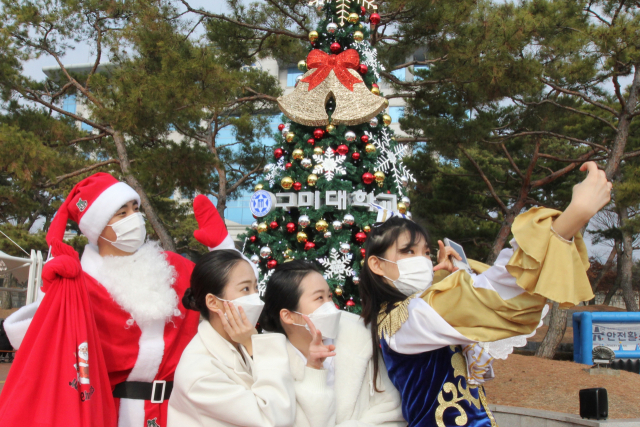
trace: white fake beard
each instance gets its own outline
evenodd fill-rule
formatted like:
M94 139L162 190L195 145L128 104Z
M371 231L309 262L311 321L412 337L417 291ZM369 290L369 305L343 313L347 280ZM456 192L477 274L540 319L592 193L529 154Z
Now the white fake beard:
M162 250L156 242L149 242L141 246L134 254L127 256L111 256L103 257L96 279L104 286L115 301L126 311L131 314L134 321L139 324L154 320L163 319L168 322L174 314L178 304L178 297L172 286L176 279L175 269L167 260Z

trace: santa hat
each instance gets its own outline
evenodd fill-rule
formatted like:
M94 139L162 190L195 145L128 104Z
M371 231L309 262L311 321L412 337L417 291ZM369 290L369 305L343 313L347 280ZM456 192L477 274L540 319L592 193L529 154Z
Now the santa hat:
M88 239L91 244L97 245L99 236L113 216L122 206L131 201L136 201L140 204L140 198L137 192L127 184L119 181L108 173L96 173L79 182L71 191L64 202L58 210L47 233L47 241L50 246L56 241L62 242L68 219L71 219L77 223L81 231Z

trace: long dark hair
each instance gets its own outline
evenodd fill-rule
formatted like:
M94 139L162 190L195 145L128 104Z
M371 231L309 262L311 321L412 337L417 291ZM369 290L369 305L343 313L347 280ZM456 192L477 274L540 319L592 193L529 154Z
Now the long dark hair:
M242 261L247 262L237 250L226 249L212 251L202 256L196 264L191 275L190 286L185 292L182 301L185 308L190 310L199 311L204 318L209 319L209 310L206 305L206 295L211 294L217 297L223 298L224 289L227 284L230 271L238 262Z
M373 226L365 243L365 260L360 276L359 291L362 309L361 315L364 320L365 325L370 325L373 347L374 377L376 379L379 371L378 356L380 349L380 343L378 335L378 315L383 304L387 303L386 308L387 313L394 308L395 303L405 300L407 296L385 282L384 278L372 272L368 264L369 256L384 257L386 251L397 242L398 238L406 231L410 234L410 240L407 246L412 246L423 238L429 246L431 240L426 230L420 225L410 220L395 216L378 226ZM375 389L379 391L376 384Z
M313 262L304 260L296 260L278 265L268 281L263 298L265 304L258 322L263 329L270 332L276 332L286 334L280 320L280 310L285 309L292 311L298 311L299 302L302 292L300 285L302 281L309 273L314 272L320 273L319 269Z

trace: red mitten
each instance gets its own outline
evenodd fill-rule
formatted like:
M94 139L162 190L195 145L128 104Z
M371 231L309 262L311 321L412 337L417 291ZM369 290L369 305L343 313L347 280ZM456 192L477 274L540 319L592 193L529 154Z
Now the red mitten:
M195 216L200 229L194 231L194 237L202 244L210 248L214 248L221 244L228 235L228 232L224 223L217 210L210 200L205 195L199 195L194 200L193 204Z

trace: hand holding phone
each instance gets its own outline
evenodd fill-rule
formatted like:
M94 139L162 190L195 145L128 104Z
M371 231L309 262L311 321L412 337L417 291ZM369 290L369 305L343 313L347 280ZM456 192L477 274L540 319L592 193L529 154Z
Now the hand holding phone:
M447 251L450 261L456 269L464 269L471 272L471 268L469 264L463 248L461 245L445 237L444 242L444 247L448 249Z

